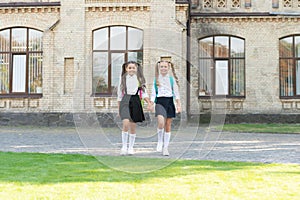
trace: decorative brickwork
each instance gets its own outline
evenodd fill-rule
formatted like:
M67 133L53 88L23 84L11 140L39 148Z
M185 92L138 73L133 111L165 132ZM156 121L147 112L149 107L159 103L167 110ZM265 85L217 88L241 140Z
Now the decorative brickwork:
M217 3L217 7L220 8L225 8L226 6L226 0L218 0Z
M283 7L292 7L292 0L283 0Z
M213 6L213 1L211 0L203 0L203 7L206 8L212 8Z
M241 7L241 3L240 0L232 0L232 2L231 6L234 8L240 8Z

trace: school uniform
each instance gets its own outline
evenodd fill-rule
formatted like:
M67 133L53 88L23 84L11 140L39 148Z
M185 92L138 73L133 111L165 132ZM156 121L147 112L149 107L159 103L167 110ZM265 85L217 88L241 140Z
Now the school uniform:
M155 84L153 84L151 96L151 100L153 103L156 99L155 112L155 116L160 115L164 116L166 118L174 118L176 115L176 111L174 103L174 99L178 100L180 97L178 87L176 81L173 81L173 85L170 80L170 76L168 74L164 76L160 75L158 77L159 86L155 87Z
M142 91L142 88L139 87L139 83L136 75L126 75L126 87L124 91L121 91L120 84L121 86L121 80L120 80L118 92L118 101L120 101L119 111L121 119L128 119L132 122L140 122L145 121L144 113L143 110L140 98L140 92L142 96L142 98L144 98L149 97L147 93Z

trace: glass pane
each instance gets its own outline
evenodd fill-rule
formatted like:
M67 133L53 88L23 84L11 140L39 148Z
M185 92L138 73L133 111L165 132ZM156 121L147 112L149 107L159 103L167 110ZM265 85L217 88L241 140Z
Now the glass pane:
M144 63L143 62L143 52L128 52L128 61L135 61L139 63L140 64Z
M244 68L245 64L244 63L244 59L232 59L231 62L231 75L230 79L231 94L229 95L238 96L244 96L245 94L244 90L245 86Z
M244 40L237 38L231 37L231 57L244 57Z
M9 33L10 33L9 29L7 30L0 31L0 51L3 52L3 51L6 52L10 51L10 37Z
M280 57L293 57L293 42L292 37L288 37L288 38L281 39L279 43L279 51Z
M43 84L42 75L42 62L43 62L41 53L30 53L29 55L29 59L28 63L29 65L29 69L28 76L29 74L28 81L29 81L28 88L29 86L28 91L30 93L42 93L42 86L43 88L42 82Z
M124 54L122 53L112 53L111 55L112 61L111 59L111 64L112 68L111 69L112 73L111 86L111 91L114 93L116 93L120 78L121 78L121 72L122 66L124 62Z
M96 50L108 50L108 28L103 28L98 30L97 30L93 32L93 49Z
M95 52L93 55L93 89L93 93L107 93L108 91L108 53L106 52Z
M118 27L111 27L110 44L111 44L110 49L113 50L126 50L126 27L120 27L116 26Z
M280 95L283 96L292 96L294 95L293 88L293 60L291 59L281 59L280 62Z
M227 95L228 93L228 61L216 61L215 75L216 79L215 88L216 86L215 94L218 95Z
M9 93L9 54L0 54L0 93L2 94Z
M208 58L213 57L213 38L211 37L207 38L206 38L199 41L199 58Z
M298 59L296 69L296 95L300 95L300 62Z
M199 62L199 96L203 96L210 95L212 94L211 79L211 70L213 67L214 62L213 61L212 59L200 59Z
M143 48L143 33L142 31L138 29L132 28L129 27L128 30L128 50L139 50Z
M228 57L229 55L229 37L225 36L217 36L219 37L215 37L215 43L214 47L215 53L215 57Z
M13 73L12 88L12 92L25 92L25 88L26 72L26 55L14 55L13 58Z
M31 29L29 29L29 47L28 45L29 51L42 51L42 32L40 31L35 30Z
M300 57L300 36L296 36L298 37L295 37L295 57Z
M26 29L24 28L15 28L13 29L12 30L12 51L18 52L22 51L22 52L26 51L26 36L27 38Z

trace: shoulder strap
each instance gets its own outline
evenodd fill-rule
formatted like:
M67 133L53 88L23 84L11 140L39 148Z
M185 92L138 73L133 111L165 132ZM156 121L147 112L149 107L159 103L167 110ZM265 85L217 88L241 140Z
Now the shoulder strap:
M156 96L158 94L158 90L156 82L156 78L154 78L154 85L156 93Z
M174 81L174 77L172 76L168 77L170 78L170 81L172 89L173 90Z
M170 78L170 82L171 84L173 97L175 97L174 90L173 85L174 87L174 77L172 76L168 77Z

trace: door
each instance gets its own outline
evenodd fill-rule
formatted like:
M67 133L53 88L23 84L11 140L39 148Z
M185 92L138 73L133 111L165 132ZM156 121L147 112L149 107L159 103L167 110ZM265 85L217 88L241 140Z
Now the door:
M228 77L228 61L224 60L218 60L216 61L215 74L215 81L216 79L215 88L215 94L218 95L228 95L228 82L229 84Z

